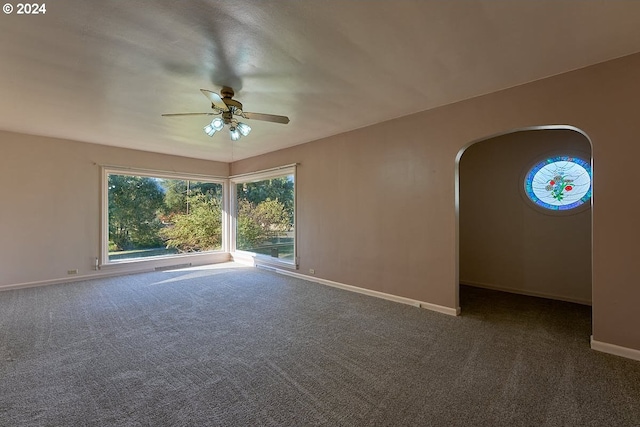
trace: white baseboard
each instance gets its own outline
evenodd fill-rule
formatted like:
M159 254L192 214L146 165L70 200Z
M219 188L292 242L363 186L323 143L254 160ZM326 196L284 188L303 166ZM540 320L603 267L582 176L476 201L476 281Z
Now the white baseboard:
M640 361L640 350L633 349L616 345L598 341L593 339L593 336L591 336L591 349L598 351L623 357L634 360Z
M90 274L76 275L62 278L13 284L5 285L0 285L0 291L20 289L27 288L44 286L76 282L94 279L105 278L131 274L141 273L154 271L154 268L146 268L142 269L131 269L124 271L98 272L94 274Z
M469 286L517 294L529 296L545 298L591 306L592 302L588 300L563 296L555 294L541 292L529 291L520 289L504 287L496 285L479 282L467 281L460 281L460 284Z
M449 315L456 316L460 314L460 308L455 309L448 307L394 295L359 287L310 276L294 272L271 267L265 267L261 266L258 268L264 268L278 273L329 286L349 291L363 294L396 302L410 305Z
M154 260L143 260L139 262L116 264L101 267L101 269L88 274L74 275L60 278L13 284L0 285L0 291L52 285L76 282L94 279L104 278L149 272L167 269L174 267L205 265L225 262L229 262L230 256L226 253L221 254L216 254L212 257L204 258L182 258Z

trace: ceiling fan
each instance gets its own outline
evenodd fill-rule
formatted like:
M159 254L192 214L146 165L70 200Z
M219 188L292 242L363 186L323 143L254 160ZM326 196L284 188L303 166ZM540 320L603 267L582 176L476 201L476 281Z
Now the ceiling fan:
M239 140L241 136L246 136L251 132L251 127L245 123L237 121L237 117L252 120L258 120L276 123L285 124L289 123L289 118L285 116L257 113L245 112L241 103L233 98L234 94L234 90L226 86L221 89L220 95L205 89L200 90L210 101L213 112L199 113L184 113L162 114L162 116L167 117L182 116L219 115L203 128L205 133L211 137L218 131L221 131L225 125L229 125L230 136L233 141Z

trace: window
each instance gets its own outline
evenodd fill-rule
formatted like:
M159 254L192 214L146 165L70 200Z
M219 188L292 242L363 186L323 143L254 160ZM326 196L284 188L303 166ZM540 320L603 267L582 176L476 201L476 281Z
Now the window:
M235 178L232 182L233 190L235 194L235 218L234 222L235 250L250 252L254 257L290 264L296 264L295 237L295 170L292 166L269 173L253 174Z
M528 199L536 205L548 210L561 211L571 210L583 205L591 198L591 167L589 162L577 157L567 156L559 156L549 158L534 165L527 174L524 181L524 189Z
M106 190L103 247L103 263L152 257L210 251L218 251L223 249L223 181L196 179L158 174L134 173L112 170L105 170L104 178Z

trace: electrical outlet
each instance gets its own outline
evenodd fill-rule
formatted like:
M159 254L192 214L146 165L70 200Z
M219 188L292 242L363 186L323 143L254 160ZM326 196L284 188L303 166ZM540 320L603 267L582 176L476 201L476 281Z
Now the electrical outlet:
M312 275L316 274L315 273L315 269L309 269L309 273Z
M79 270L77 269L70 269L72 270L68 270L67 273L69 275L73 275L78 274Z

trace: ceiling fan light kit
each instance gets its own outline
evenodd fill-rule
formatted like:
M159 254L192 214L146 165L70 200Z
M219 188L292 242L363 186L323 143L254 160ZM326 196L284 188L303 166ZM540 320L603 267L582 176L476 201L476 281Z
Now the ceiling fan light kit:
M224 125L224 123L222 119L218 117L214 118L211 123L206 125L203 129L206 134L211 137L215 134L216 131L219 131L223 129Z
M237 128L232 126L231 128L230 126L230 136L232 141L237 141L239 140L241 136Z
M248 136L251 131L251 127L245 123L239 122L236 127L242 136Z
M184 116L207 115L219 115L203 128L205 134L211 137L217 132L222 130L226 124L229 126L229 133L232 141L237 141L243 136L248 136L251 131L251 127L247 124L237 120L235 116L250 120L258 120L276 123L285 124L289 123L289 118L285 116L272 115L268 114L244 112L242 104L238 101L233 99L234 91L228 87L223 87L220 93L222 97L215 93L205 89L200 90L211 102L211 106L214 111L213 113L186 113L164 114L161 116Z

